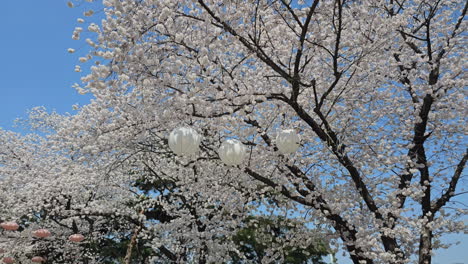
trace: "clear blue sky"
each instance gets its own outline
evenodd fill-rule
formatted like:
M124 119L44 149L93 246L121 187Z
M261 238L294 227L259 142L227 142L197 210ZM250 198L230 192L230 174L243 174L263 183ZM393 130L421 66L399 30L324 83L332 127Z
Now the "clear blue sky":
M0 127L7 129L12 127L14 119L25 116L27 110L35 106L44 106L48 109L63 113L72 111L71 106L76 103L84 104L89 101L89 96L79 95L71 86L74 82L79 82L80 73L74 72L74 66L77 62L78 54L68 54L67 49L71 47L80 48L83 54L87 48L82 41L73 41L71 37L74 27L77 26L76 19L82 16L82 10L68 8L65 0L23 0L21 1L0 1L0 9L3 13L0 17L0 104Z
M0 1L0 9L3 13L0 17L0 81L0 127L7 129L12 129L14 119L21 117L25 117L27 110L35 106L44 106L50 110L55 110L60 113L72 112L71 105L78 103L82 105L89 101L90 96L81 96L70 86L74 83L78 82L82 74L74 72L74 67L80 54L86 53L87 46L81 41L75 41L71 39L72 31L77 24L76 19L82 16L82 8L71 9L67 7L65 0L23 0L21 1ZM451 240L462 239L462 243L448 250L438 251L434 259L434 263L443 264L468 263L468 240L466 235L454 235L447 238ZM73 55L67 53L68 48L77 48L77 53ZM351 263L343 258L339 258L340 263Z

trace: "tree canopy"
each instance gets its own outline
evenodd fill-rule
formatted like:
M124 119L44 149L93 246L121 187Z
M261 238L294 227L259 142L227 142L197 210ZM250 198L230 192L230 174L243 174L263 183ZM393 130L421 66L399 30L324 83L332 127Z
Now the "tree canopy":
M309 256L340 248L348 252L353 263L408 263L431 264L434 249L448 246L439 239L446 234L466 229L460 218L467 210L451 202L464 192L460 187L468 155L466 143L466 21L467 1L325 0L258 0L254 1L232 0L103 0L102 12L93 11L85 2L78 1L86 16L72 34L74 39L85 39L91 50L78 60L90 70L75 87L80 93L90 93L96 98L73 116L49 114L39 107L31 112L30 125L41 133L24 135L0 129L0 221L20 222L19 232L2 231L0 246L17 258L41 254L56 263L76 258L99 263L104 260L92 248L99 248L108 241L132 241L136 248L150 249L152 262L215 263L245 262L278 263L301 263ZM190 155L177 155L167 146L171 130L188 126L201 136L199 151ZM226 165L220 158L220 145L234 138L247 150L241 164ZM300 136L299 148L289 155L279 150L276 138L284 130L291 129ZM86 247L65 240L72 233L83 233L94 247ZM53 230L53 236L46 239L31 238L28 234L39 227ZM321 242L313 234L314 225L330 227L320 234ZM279 219L296 227L287 230L272 223ZM94 13L104 16L100 23L86 22Z

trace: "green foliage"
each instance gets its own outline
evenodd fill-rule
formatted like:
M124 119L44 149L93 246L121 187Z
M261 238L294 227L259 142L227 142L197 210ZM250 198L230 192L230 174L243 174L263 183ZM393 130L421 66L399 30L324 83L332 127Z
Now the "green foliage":
M301 224L296 223L291 220L278 217L269 218L252 216L245 220L245 225L233 238L234 243L238 246L238 250L242 252L246 256L248 261L260 263L262 258L265 256L268 249L274 247L279 243L284 243L288 234L299 231L299 229L303 229L313 235L312 230L308 229ZM323 240L316 239L311 243L302 248L293 246L287 246L283 247L283 253L284 263L291 264L313 263L318 264L324 264L322 257L328 255L330 251L326 244ZM243 263L243 260L234 252L230 252L234 263Z
M250 216L244 222L244 227L240 229L232 239L237 246L237 250L246 256L247 260L241 258L238 254L233 251L230 254L232 261L228 263L236 264L240 264L248 262L259 263L266 254L269 248L278 247L278 243L282 243L287 240L287 236L293 233L298 232L302 233L307 232L314 237L320 237L313 230L306 228L303 224L297 223L289 219L278 217L266 217ZM321 259L331 252L326 242L323 239L317 238L304 247L289 245L283 247L283 256L285 264L304 264L308 263L319 264L327 264ZM130 241L130 234L123 235L119 238L116 237L103 239L99 241L91 241L84 245L87 251L97 253L100 257L100 263L109 264L123 263L127 248ZM153 249L145 245L147 241L139 240L134 249L132 256L132 263L143 263L152 256L158 255Z
M100 256L100 263L107 264L112 264L123 263L130 241L130 236L125 236L125 237L118 239L109 238L100 240L99 242L91 242L86 245L86 250L96 253ZM132 255L132 259L131 263L137 264L144 263L150 256L154 256L154 252L151 248L143 245L148 241L140 241L135 245L134 251Z

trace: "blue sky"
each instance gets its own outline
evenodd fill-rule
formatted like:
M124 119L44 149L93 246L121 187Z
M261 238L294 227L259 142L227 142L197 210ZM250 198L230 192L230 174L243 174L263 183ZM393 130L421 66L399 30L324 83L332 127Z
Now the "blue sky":
M55 110L59 113L72 112L72 105L78 103L82 105L87 103L91 97L78 94L71 86L74 83L78 82L83 74L74 72L74 67L80 54L86 53L87 46L83 45L83 41L73 41L71 37L74 27L77 26L76 19L82 16L83 10L79 8L71 9L67 7L65 0L23 0L21 1L0 1L0 8L2 14L0 18L0 33L2 37L0 44L0 127L7 129L14 129L13 122L16 118L25 117L28 109L37 106L44 106L50 110ZM461 244L450 249L437 251L433 263L443 264L468 263L468 240L465 235L453 235L446 238L451 241L462 240ZM77 49L77 54L71 54L67 52L68 47ZM339 263L352 263L339 256ZM458 199L467 202L466 199Z
M77 62L78 55L66 52L69 47L79 48L78 44L82 46L81 50L88 48L80 41L71 40L71 36L74 28L77 24L76 19L82 16L82 10L68 8L65 0L23 0L19 1L0 1L0 8L2 14L0 18L0 32L2 41L0 43L0 127L7 129L12 128L14 119L25 116L27 110L35 106L44 106L48 109L63 113L72 111L71 106L76 103L84 104L89 101L89 96L79 95L70 85L79 81L81 74L74 72L74 66Z

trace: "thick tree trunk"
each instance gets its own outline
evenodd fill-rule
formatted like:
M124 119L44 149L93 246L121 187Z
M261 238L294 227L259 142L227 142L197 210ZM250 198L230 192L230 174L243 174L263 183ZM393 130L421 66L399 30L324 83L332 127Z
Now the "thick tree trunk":
M419 259L418 263L421 264L431 264L432 258L431 254L432 246L432 239L433 235L431 230L429 228L425 227L424 227L421 234L420 239L419 255Z

